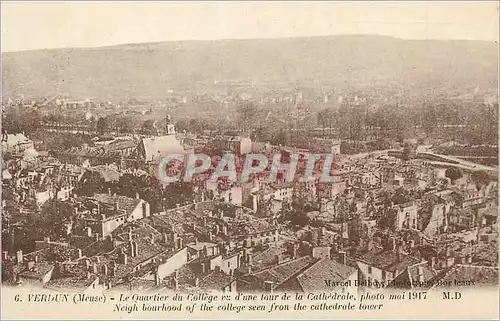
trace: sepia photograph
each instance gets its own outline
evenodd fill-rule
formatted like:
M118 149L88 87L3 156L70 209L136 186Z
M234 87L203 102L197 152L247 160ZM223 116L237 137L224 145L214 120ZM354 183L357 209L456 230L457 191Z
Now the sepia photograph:
M1 181L1 231L2 319L305 319L494 319L499 317L498 120L499 1L61 1L1 1Z

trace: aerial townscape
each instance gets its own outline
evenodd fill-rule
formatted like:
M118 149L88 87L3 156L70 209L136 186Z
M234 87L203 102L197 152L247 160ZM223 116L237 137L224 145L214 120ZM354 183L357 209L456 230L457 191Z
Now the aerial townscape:
M4 54L2 105L2 284L13 287L38 286L50 290L88 293L112 291L257 292L358 292L391 289L433 289L452 286L483 287L498 285L498 108L496 48L480 42L412 41L379 36L336 36L300 39L179 42L68 50L58 49ZM163 157L170 155L209 155L212 164L188 181L164 182L157 175ZM247 156L258 154L269 160L269 165L247 179L208 179L225 155L233 155L239 175ZM312 180L287 179L287 169L281 168L274 179L269 179L274 155L285 165L298 156L297 171L305 170L307 156L313 154L333 157L328 182L321 179L325 164L323 156L312 168ZM183 171L182 162L165 169L170 176ZM278 52L290 52L289 56L277 58Z

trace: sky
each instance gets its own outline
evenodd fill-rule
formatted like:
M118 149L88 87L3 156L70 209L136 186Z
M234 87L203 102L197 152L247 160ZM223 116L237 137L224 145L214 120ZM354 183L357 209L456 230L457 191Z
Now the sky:
M82 1L74 2L8 2L2 1L1 10L2 35L1 40L2 52L67 47L94 47L120 44L165 41L296 37L347 34L376 34L408 39L457 39L498 41L498 2L386 2L264 2L121 2Z

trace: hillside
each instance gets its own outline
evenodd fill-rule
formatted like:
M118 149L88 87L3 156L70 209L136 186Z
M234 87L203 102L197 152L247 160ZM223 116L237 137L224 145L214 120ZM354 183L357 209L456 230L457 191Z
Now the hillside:
M9 95L13 93L31 96L42 96L59 93L67 93L76 98L117 99L126 99L134 97L161 98L169 88L178 89L210 88L216 80L224 80L232 82L281 87L297 82L305 86L315 86L328 85L336 88L353 87L382 87L386 86L403 87L418 94L422 89L457 90L476 88L497 92L497 62L498 48L495 43L475 41L439 41L405 40L380 36L328 36L323 37L258 40L193 41L122 45L117 46L85 49L59 49L6 53L2 55L3 73L2 81L3 93Z

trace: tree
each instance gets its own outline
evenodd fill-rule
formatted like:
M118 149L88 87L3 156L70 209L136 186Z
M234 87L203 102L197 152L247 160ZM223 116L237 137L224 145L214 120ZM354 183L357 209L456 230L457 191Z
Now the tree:
M359 245L362 235L362 220L360 216L358 215L354 215L354 217L349 221L348 226L348 233L349 241L355 245Z
M472 181L474 182L477 190L479 191L482 187L487 186L490 182L490 178L488 174L484 171L482 170L478 170L480 171L475 171L471 176Z
M463 175L462 171L458 168L454 167L450 167L446 169L445 173L445 177L449 178L451 181L453 185L455 181L463 176Z
M238 118L237 122L239 126L239 128L243 131L247 131L251 128L253 123L254 123L255 117L257 113L257 109L253 103L246 100L243 104L239 105L237 110L238 114Z
M98 119L96 127L97 132L102 135L103 134L105 134L108 130L108 125L109 127L108 120L104 117L102 117Z
M93 171L87 171L84 175L80 184L75 191L76 194L81 195L85 195L90 196L96 193L101 193L104 191L106 182L99 172Z

